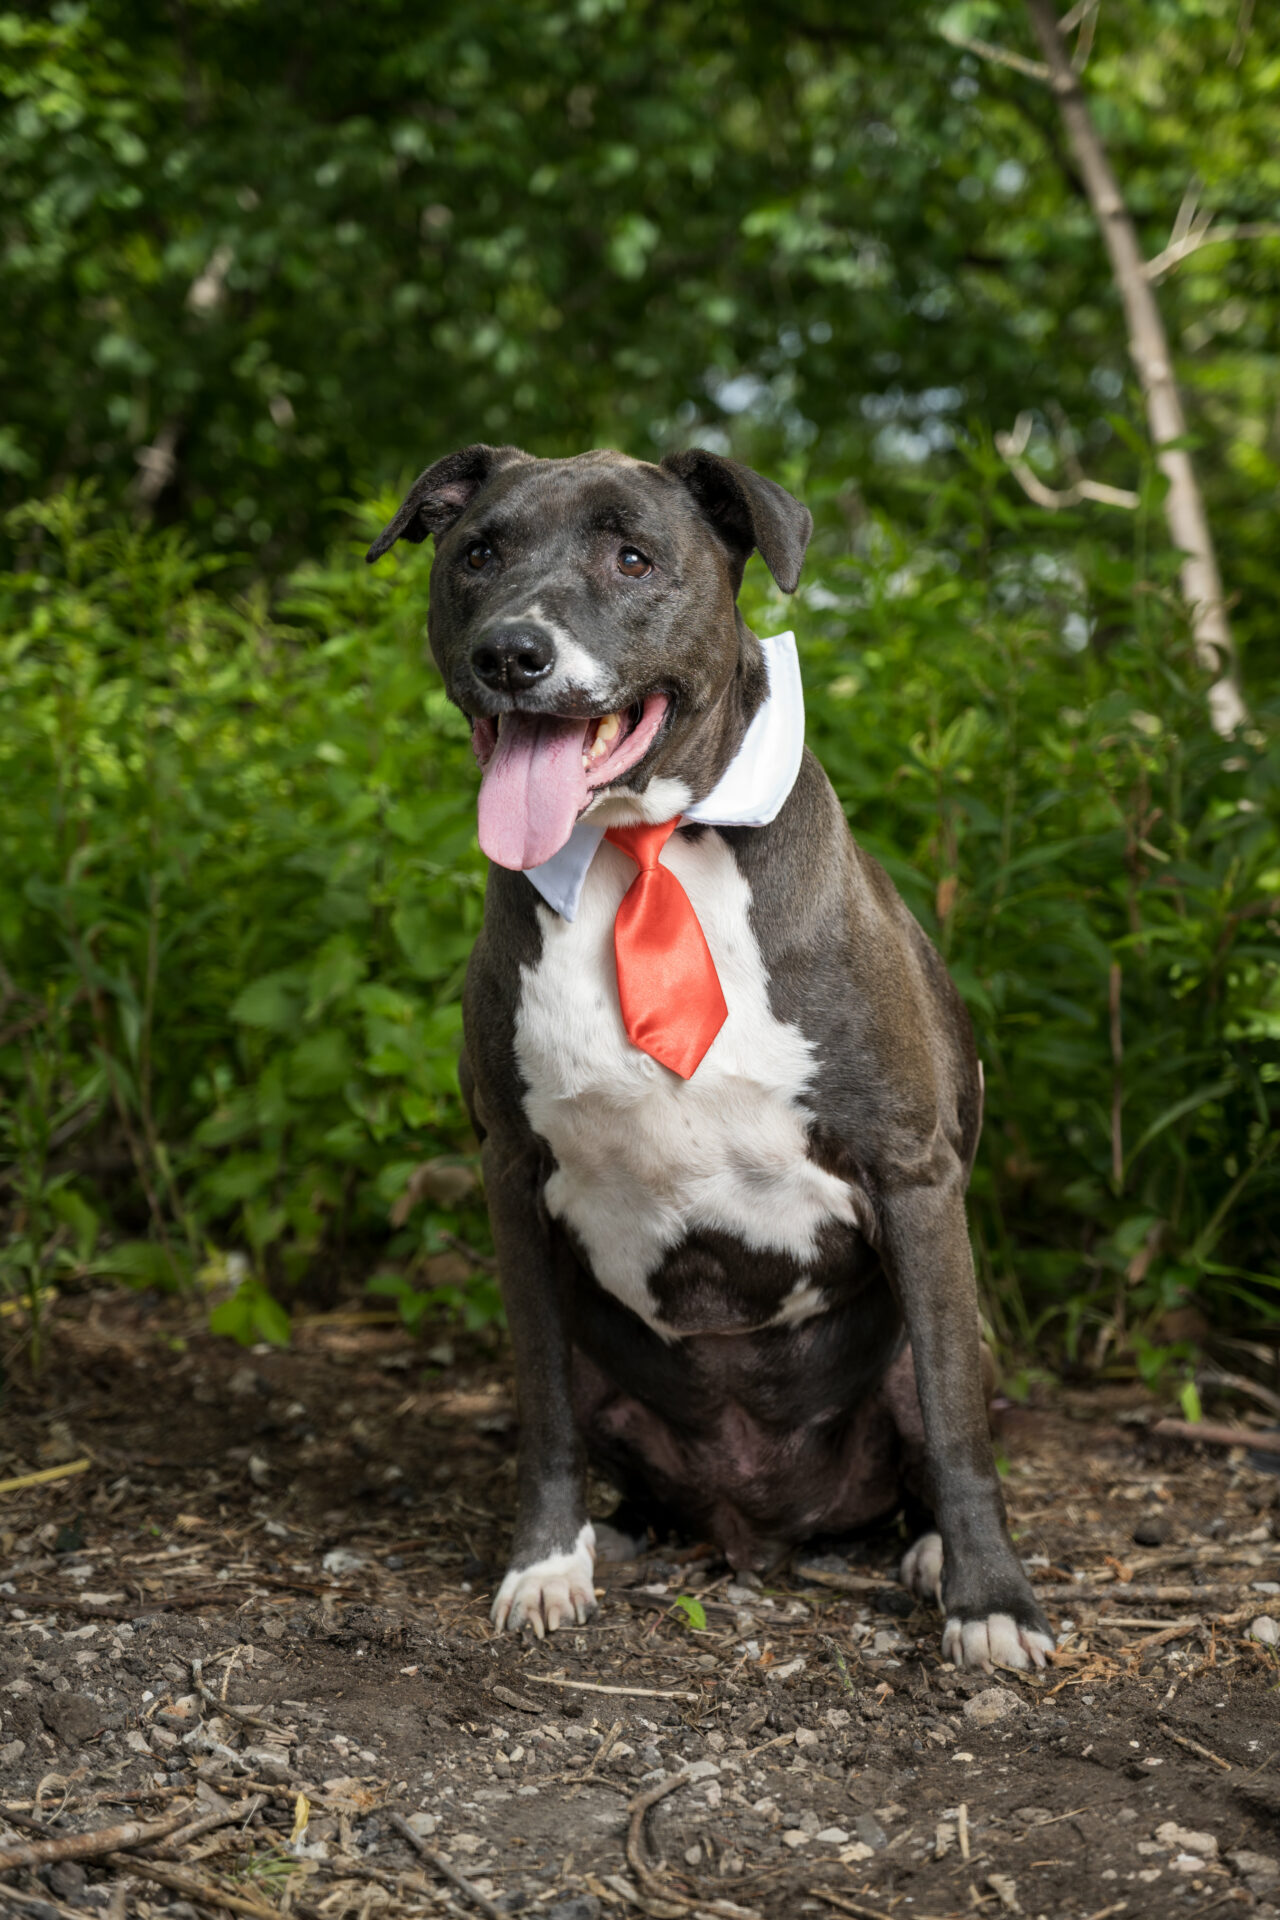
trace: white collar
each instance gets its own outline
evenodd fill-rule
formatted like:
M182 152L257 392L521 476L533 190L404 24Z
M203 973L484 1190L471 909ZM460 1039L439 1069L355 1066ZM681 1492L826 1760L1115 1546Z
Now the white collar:
M803 691L794 633L790 632L760 641L769 680L769 692L752 721L737 754L709 795L683 808L682 821L715 826L765 826L777 816L795 784L803 755L805 724ZM564 846L549 859L525 873L547 904L564 919L574 921L587 874L606 827L585 818L578 821Z

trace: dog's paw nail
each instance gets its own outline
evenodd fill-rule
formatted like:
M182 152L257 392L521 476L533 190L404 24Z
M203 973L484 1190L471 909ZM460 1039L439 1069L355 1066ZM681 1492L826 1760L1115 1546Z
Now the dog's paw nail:
M990 1672L998 1666L1022 1672L1044 1667L1054 1645L1051 1637L1037 1629L1021 1626L1009 1613L994 1613L982 1619L963 1622L954 1616L947 1621L942 1640L943 1656L958 1666Z
M552 1555L526 1566L509 1570L493 1602L491 1616L495 1629L517 1632L527 1624L539 1640L574 1619L580 1624L596 1609L593 1587L594 1537L589 1523L580 1532L571 1551Z
M936 1532L931 1532L918 1539L903 1558L900 1570L900 1583L917 1597L932 1600L940 1605L943 1558L942 1537Z

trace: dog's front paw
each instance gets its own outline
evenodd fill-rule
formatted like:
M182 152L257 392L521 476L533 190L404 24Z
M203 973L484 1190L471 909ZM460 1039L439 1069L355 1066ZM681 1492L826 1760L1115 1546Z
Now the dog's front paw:
M493 1601L491 1616L495 1629L517 1632L527 1623L538 1639L566 1624L583 1624L598 1609L593 1586L595 1535L590 1522L581 1529L572 1549L508 1571Z
M942 1638L942 1656L959 1667L977 1668L990 1673L996 1666L1025 1671L1045 1667L1048 1656L1054 1651L1054 1638L1046 1627L1019 1621L1009 1612L993 1612L983 1617L964 1620L955 1615L947 1619Z

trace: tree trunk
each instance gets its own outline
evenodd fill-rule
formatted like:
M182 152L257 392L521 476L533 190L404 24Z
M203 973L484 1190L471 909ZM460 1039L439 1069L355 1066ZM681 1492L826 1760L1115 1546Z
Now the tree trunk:
M1077 168L1103 235L1126 316L1129 352L1145 396L1150 433L1158 465L1168 481L1165 511L1171 539L1183 556L1180 577L1199 661L1216 676L1209 695L1211 721L1219 735L1229 736L1246 717L1219 567L1203 499L1189 452L1174 444L1187 436L1186 418L1174 373L1167 332L1147 274L1143 251L1060 30L1054 0L1026 0L1032 26L1041 47Z

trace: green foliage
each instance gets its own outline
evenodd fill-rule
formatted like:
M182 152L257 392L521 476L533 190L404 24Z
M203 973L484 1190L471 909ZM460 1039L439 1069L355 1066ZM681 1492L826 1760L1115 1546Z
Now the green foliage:
M1201 210L1254 235L1197 249L1158 281L1241 647L1252 728L1225 746L1207 729L1104 246L1065 157L1054 101L1036 79L958 44L986 40L1034 56L1024 13L989 0L789 9L595 0L477 0L308 11L289 0L158 10L125 0L0 12L0 504L10 509L0 600L0 1185L6 1278L38 1314L49 1285L95 1275L142 1287L205 1286L225 1332L277 1340L298 1287L322 1295L350 1270L412 1328L442 1309L480 1323L498 1313L473 1159L455 1083L459 984L483 895L468 742L424 657L425 555L403 553L369 574L350 543L351 504L469 439L514 440L544 454L614 443L643 456L695 442L755 460L814 504L820 530L799 601L784 606L753 568L747 609L760 628L798 627L809 685L810 733L855 824L942 947L974 1014L987 1071L988 1117L971 1210L990 1315L1008 1346L1167 1380L1188 1357L1164 1321L1187 1301L1226 1321L1274 1314L1280 848L1276 838L1277 362L1280 59L1274 17L1228 0L1114 0L1086 24L1085 87L1150 256L1163 248L1191 182ZM1030 509L991 445L1027 409L1030 461L1055 484L1069 459L1142 497L1134 515Z
M482 910L467 732L424 662L422 577L394 568L372 573L351 556L297 574L273 608L262 592L228 603L201 588L202 567L172 535L144 538L106 523L75 493L22 513L37 564L0 582L6 700L0 712L0 932L11 1017L0 1066L13 1096L0 1123L20 1170L24 1225L8 1258L25 1273L51 1276L68 1263L150 1284L191 1277L213 1239L245 1250L257 1276L288 1284L378 1227L404 1261L438 1251L439 1216L425 1203L395 1208L419 1163L467 1148L456 1083L460 977ZM225 1330L275 1339L280 1329L261 1293L244 1289L218 1313ZM70 1156L87 1170L72 1181L64 1165L71 1141L101 1141L100 1153ZM108 1212L113 1244L97 1245Z
M456 1072L462 968L480 922L482 879L468 738L424 656L426 556L410 549L370 571L350 545L267 594L220 598L177 537L123 531L74 492L22 511L33 565L0 581L8 700L0 711L0 928L8 998L0 1063L17 1204L5 1263L32 1302L59 1273L99 1273L166 1287L200 1274L216 1292L231 1254L248 1276L215 1310L214 1326L246 1341L286 1336L279 1300L348 1262L412 1329L443 1310L480 1325L500 1312L495 1282L482 1267L467 1275L450 1243L485 1244ZM829 504L798 601L786 603L755 564L744 603L759 630L799 627L809 692L810 734L865 845L878 854L944 953L974 1015L986 1068L987 1120L971 1210L989 1308L1007 1345L1099 1361L1113 1345L1154 1378L1178 1355L1157 1337L1163 1316L1191 1300L1226 1319L1274 1311L1275 1090L1279 1075L1280 754L1263 726L1228 744L1213 735L1178 610L1134 565L1072 533L1077 563L1096 562L1100 588L1046 549L1035 509L1010 506L991 455L974 443L964 479L934 493L923 529L866 517L851 542ZM1111 624L1088 638L1100 601Z
M707 1616L703 1603L694 1596L681 1594L677 1597L673 1604L671 1611L681 1613L689 1627L695 1632L704 1632L707 1628Z

